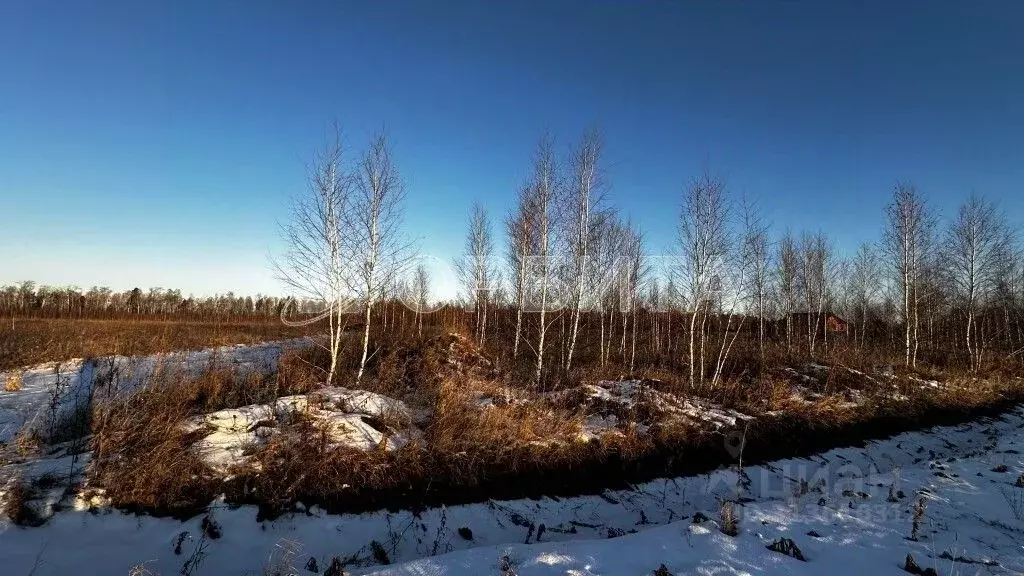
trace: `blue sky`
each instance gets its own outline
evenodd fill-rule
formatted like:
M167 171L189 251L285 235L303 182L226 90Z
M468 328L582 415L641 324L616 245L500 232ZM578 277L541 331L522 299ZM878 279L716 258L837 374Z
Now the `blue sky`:
M776 229L828 229L841 251L878 236L886 203L896 180L911 180L947 215L973 189L999 202L1018 225L1024 213L1024 2L633 2L552 0L543 2L77 2L1 0L0 16L0 283L32 279L54 284L179 287L188 292L279 292L266 256L280 249L276 222L286 217L288 198L304 188L304 167L332 119L340 121L355 148L382 125L390 133L408 192L407 228L427 253L446 259L460 249L469 204L479 199L500 222L525 174L538 136L549 130L564 146L595 122L605 131L609 200L643 228L655 253L671 246L683 184L706 167L725 176L732 191L757 200Z

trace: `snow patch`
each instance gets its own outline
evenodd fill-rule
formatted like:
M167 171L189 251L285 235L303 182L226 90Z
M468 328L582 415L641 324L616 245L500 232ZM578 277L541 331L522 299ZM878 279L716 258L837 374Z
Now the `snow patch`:
M273 404L259 404L221 410L191 418L184 425L187 432L207 433L192 446L207 464L219 472L227 472L231 466L247 462L254 451L290 425L303 418L324 429L333 447L346 447L362 450L371 450L383 445L389 450L394 450L421 436L420 431L409 423L411 419L408 407L401 401L365 390L356 390L340 387L326 387L305 395L296 395L279 398ZM391 422L400 427L392 427Z

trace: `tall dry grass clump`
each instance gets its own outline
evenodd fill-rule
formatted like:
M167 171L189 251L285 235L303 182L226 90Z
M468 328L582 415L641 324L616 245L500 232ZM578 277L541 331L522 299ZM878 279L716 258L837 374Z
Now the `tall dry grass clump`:
M198 438L183 427L184 420L196 412L197 398L168 387L161 387L137 393L122 401L116 401L95 407L93 416L92 463L88 473L89 484L104 487L113 505L130 509L147 509L157 513L184 514L194 513L208 502L216 482L214 474L189 447Z
M21 390L23 385L22 376L21 371L13 371L5 377L4 388L4 392L16 392Z
M439 456L447 459L457 477L476 480L482 469L489 469L497 465L510 472L556 463L571 464L577 452L572 449L580 429L580 418L567 410L531 403L481 407L458 383L450 382L442 386L434 411L434 416L425 431L425 439L431 450Z
M186 514L195 512L207 504L219 488L220 480L191 447L206 431L188 429L184 424L189 417L222 409L269 402L281 395L301 392L312 388L308 380L286 372L288 380L282 385L276 374L238 374L232 370L211 369L193 378L173 369L160 374L143 389L96 404L92 415L93 435L91 443L93 462L88 475L91 484L104 487L115 506L147 509L159 513Z

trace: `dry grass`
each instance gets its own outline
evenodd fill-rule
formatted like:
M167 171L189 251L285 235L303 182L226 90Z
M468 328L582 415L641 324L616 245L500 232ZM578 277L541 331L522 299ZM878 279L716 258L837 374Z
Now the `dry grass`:
M734 505L731 501L722 501L720 504L720 531L726 535L736 537L739 533L739 520Z
M367 451L333 445L326 429L302 418L288 425L234 469L226 482L190 449L195 439L180 424L191 416L215 410L265 402L284 395L308 392L319 385L326 356L317 350L296 351L283 357L275 374L242 377L227 371L212 371L196 379L168 373L126 402L104 405L93 414L93 461L89 484L104 487L115 506L184 515L196 513L222 492L230 502L259 504L270 516L290 509L298 500L334 511L353 511L588 491L666 475L703 472L728 461L722 433L687 421L662 421L658 412L640 401L635 409L615 411L622 425L593 443L578 441L584 414L570 387L550 401L541 401L537 390L498 372L465 338L435 334L407 343L385 341L370 365L363 388L390 395L431 416L420 423L423 437L392 451L384 445ZM801 455L928 425L955 422L1024 398L1019 379L976 381L946 375L946 388L924 388L905 378L896 378L906 399L894 399L891 382L883 386L840 367L814 387L815 401L795 401L791 380L773 373L729 379L716 389L703 391L705 396L757 417L748 430L744 463ZM686 395L688 388L674 373L650 370L642 374L663 377L656 389ZM615 368L584 368L578 373L588 381L615 375ZM347 351L340 379L349 379L355 355ZM481 407L480 396L512 399ZM851 389L863 393L862 401L851 403L847 395ZM638 423L650 426L643 434Z
M31 500L35 497L35 491L33 486L17 478L12 478L9 482L4 498L3 512L15 525L24 526L40 526L44 521L36 510L31 504Z
M174 513L193 513L198 511L199 502L207 498L216 482L215 477L196 454L189 450L193 438L183 430L182 421L194 412L185 396L161 390L139 394L129 405L103 407L94 415L93 464L89 472L91 485L104 487L114 504L126 508L148 508Z
M90 469L90 483L107 488L107 494L116 505L128 508L144 508L174 514L189 514L197 511L208 502L220 480L190 447L202 433L188 432L182 425L188 417L218 410L268 402L280 396L309 392L315 380L304 371L303 352L288 352L282 358L279 371L272 374L237 374L230 370L209 370L198 377L190 378L174 371L163 372L143 390L125 398L98 404L93 412L93 465Z

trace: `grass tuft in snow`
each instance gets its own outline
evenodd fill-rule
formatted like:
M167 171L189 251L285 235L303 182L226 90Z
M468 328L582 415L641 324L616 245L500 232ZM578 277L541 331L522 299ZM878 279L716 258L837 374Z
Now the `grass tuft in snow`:
M918 541L920 534L921 525L924 518L927 503L924 497L922 495L915 504L910 535L908 539L914 541Z
M327 568L324 572L324 576L348 576L344 568L344 564L339 557L334 556Z
M723 534L734 537L739 535L739 520L733 502L726 500L721 502L720 507L720 530Z
M4 392L16 392L21 390L23 386L22 374L21 371L13 371L5 377Z
M806 561L805 557L800 549L792 539L788 538L781 538L766 546L767 549L776 552L786 555L801 561Z
M16 477L9 480L8 486L3 496L3 512L14 524L25 527L37 527L45 523L45 519L33 505L33 500L37 497L35 486Z

